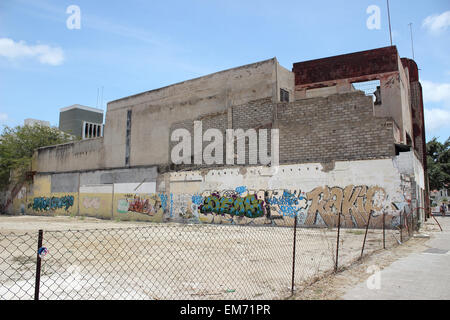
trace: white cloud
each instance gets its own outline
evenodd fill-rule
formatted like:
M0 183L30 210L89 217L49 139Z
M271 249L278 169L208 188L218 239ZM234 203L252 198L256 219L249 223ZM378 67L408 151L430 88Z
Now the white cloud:
M423 80L425 81L421 81L423 89L424 101L427 102L439 102L444 103L445 106L450 108L450 83L436 83L429 81Z
M14 40L7 38L0 38L0 55L11 59L24 58L36 58L40 63L45 64L53 65L54 66L62 64L64 60L64 54L62 49L58 47L51 47L47 45L37 44L39 45L28 45L23 41L15 42Z
M5 113L0 113L0 122L2 122L8 120L8 115Z
M425 18L422 24L422 27L426 28L430 31L434 33L438 33L445 30L449 27L450 27L450 11L447 11L439 15L437 14L436 14L429 16Z
M450 126L450 111L441 109L425 109L425 127L427 131L432 132L436 132L443 128L449 128Z

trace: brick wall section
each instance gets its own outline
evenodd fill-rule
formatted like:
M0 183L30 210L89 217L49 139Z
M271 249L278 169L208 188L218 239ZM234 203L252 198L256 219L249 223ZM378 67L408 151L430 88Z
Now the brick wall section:
M209 129L217 129L221 131L223 135L223 161L225 164L225 132L227 128L227 113L225 112L205 115L192 120L187 120L173 124L170 131L172 136L172 132L177 129L186 129L190 133L191 137L192 156L194 151L194 121L202 121L202 128L203 134ZM205 163L203 166L193 165L193 156L191 165L183 165L177 166L178 169L183 168L183 169L208 167ZM170 147L170 152L178 142L169 141ZM203 151L211 142L203 142ZM171 162L169 158L169 163Z
M249 129L255 129L258 134L258 129L268 129L267 141L266 143L268 151L270 155L270 129L272 128L274 116L274 105L271 99L262 99L242 106L236 106L232 108L232 119L233 129L241 129L245 131ZM258 154L260 140L258 139L258 144L251 146L248 138L245 138L245 163L249 165L249 152L251 151ZM237 155L237 141L234 145L235 154ZM260 164L259 159L257 164Z
M307 99L288 104L278 104L278 121L280 132L280 163L289 163L326 162L342 160L358 160L387 158L395 155L392 121L386 118L374 118L373 113L373 104L370 97L366 97L364 93L353 92L321 98Z
M343 79L374 75L382 73L398 71L398 52L395 46L376 49L358 52L302 62L294 63L292 71L295 73L295 86Z
M222 162L225 163L226 149L225 150L226 137L225 133L228 125L228 119L227 114L225 111L224 113L214 114L201 117L197 120L202 121L202 128L204 133L209 129L216 129L220 130L223 136L222 146L223 154L222 158ZM208 145L212 142L203 142L203 151ZM204 161L211 161L206 153L202 153L205 155Z
M246 130L250 128L258 129L278 127L280 131L280 163L301 163L377 159L387 158L395 156L395 151L393 131L393 120L389 118L374 118L372 98L366 96L359 91L320 98L305 99L289 103L274 103L267 99L263 99L232 108L232 115L233 129L242 129ZM210 128L216 128L224 132L227 127L227 113L221 113L201 117L194 120L202 120L203 132ZM171 131L177 128L186 128L193 135L193 120L186 120L172 126ZM248 161L248 145L246 151L246 161ZM182 166L183 169L188 169L193 166ZM204 142L203 148L209 144ZM268 148L270 152L270 138ZM224 144L224 158L226 149ZM176 144L171 143L171 147ZM209 167L204 165L200 167Z
M242 129L246 130L252 128L257 128L269 124L273 122L273 109L274 105L271 99L264 99L256 101L240 106L233 107L233 118L232 116L233 129Z

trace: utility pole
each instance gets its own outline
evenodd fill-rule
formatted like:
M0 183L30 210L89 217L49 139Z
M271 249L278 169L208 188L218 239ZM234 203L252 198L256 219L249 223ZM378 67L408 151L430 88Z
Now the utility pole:
M104 88L102 85L101 90L101 107L100 107L103 111L103 92Z
M99 97L99 88L97 88L97 99L96 106L98 109Z
M392 34L391 27L390 11L389 4L389 0L387 0L387 7L388 15L389 27L390 39L390 43L392 47L393 44Z
M413 38L412 23L409 23L410 28L411 40L412 54L413 60L415 60L414 47Z

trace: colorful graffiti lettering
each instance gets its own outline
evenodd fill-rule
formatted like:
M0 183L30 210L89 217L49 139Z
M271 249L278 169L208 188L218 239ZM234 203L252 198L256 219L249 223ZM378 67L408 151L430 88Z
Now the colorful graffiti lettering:
M278 192L272 192L272 196L268 198L268 204L272 206L276 212L277 210L284 216L289 217L293 217L297 216L300 211L307 208L307 200L305 196L300 191L297 195L297 191L292 192L285 190L282 192L282 196L278 196Z
M219 223L233 223L246 224L251 223L258 218L258 223L284 225L291 225L296 218L299 224L310 226L315 225L324 225L330 227L336 227L340 215L341 226L348 227L365 227L369 214L374 217L373 224L380 223L381 211L396 213L396 209L392 208L385 190L377 186L358 186L350 185L343 188L326 186L318 187L309 192L304 192L300 190L262 190L256 191L250 190L245 187L239 187L233 190L226 190L210 192L205 190L202 195L196 194L191 196L185 195L176 195L176 201L170 203L170 210L181 211L191 211L196 214L200 214L200 221ZM180 218L186 218L187 214L180 214ZM393 213L386 223L392 220ZM175 196L171 194L171 200ZM213 218L207 218L210 214Z
M73 206L74 202L74 196L65 196L61 197L39 197L33 198L33 202L27 206L35 211L51 211L63 208L67 211L71 207Z
M347 227L360 226L360 227L365 225L369 214L374 213L378 213L382 210L386 197L386 193L384 189L376 186L372 187L350 185L344 188L336 187L331 188L326 186L316 188L307 194L307 197L311 202L308 208L305 224L310 225L316 224L318 214L327 226L335 226L337 223L336 219L340 213L343 219L342 225Z
M193 195L191 199L193 204L197 205L198 206L202 204L203 200L202 196L198 194L194 194L196 195Z
M161 202L161 209L162 207L163 211L165 211L167 207L167 195L161 193L160 195L159 193L159 197Z
M217 193L215 193L205 198L202 205L200 205L199 209L202 214L213 213L223 215L228 214L232 216L236 216L252 218L256 218L264 216L265 212L264 201L257 198L254 194L250 194L245 197L239 197L235 195L231 197L221 196Z
M138 213L147 215L152 216L156 213L161 206L156 205L160 197L153 196L153 198L143 198L137 195L131 196L133 195L125 195L129 198L125 199L119 199L118 204L117 211L120 213L127 213L129 212L134 213Z

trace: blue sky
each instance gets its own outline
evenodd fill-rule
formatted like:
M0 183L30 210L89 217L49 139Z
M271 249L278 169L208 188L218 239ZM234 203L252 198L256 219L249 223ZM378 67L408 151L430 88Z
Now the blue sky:
M230 0L226 1L206 0L160 1L132 0L123 1L37 0L1 0L0 5L0 123L11 126L21 124L26 117L50 121L54 126L58 125L59 109L76 103L105 109L108 101L156 88L221 70L275 57L289 70L295 62L387 46L389 42L386 0L298 1ZM425 97L427 140L436 135L443 142L450 134L450 0L420 1L390 0L393 37L402 57L412 57L409 23L413 23L415 59L419 66ZM377 5L381 10L381 29L368 30L366 22L370 15L366 11L370 5ZM65 10L71 5L77 5L81 11L81 29L69 29L65 24L70 15ZM97 102L98 92L103 86L103 101Z

